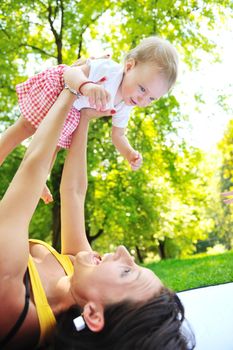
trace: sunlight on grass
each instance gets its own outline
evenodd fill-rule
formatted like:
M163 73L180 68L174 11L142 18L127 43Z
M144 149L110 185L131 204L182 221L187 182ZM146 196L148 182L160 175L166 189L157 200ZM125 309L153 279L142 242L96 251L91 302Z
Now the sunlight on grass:
M201 257L196 257L185 259L173 259L161 261L157 263L152 263L145 266L149 268L165 283L165 285L177 292L183 290L205 286L229 282L233 281L233 251L232 251L221 254Z

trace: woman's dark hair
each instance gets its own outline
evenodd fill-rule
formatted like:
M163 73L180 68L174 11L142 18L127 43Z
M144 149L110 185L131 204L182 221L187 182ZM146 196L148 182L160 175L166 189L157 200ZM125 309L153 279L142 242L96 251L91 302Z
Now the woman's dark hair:
M89 330L87 326L83 331L77 332L73 323L73 319L80 315L80 309L76 308L72 308L67 312L62 315L58 323L54 343L54 350L138 350L182 350L193 349L195 346L195 339L191 330L187 325L185 330L183 325L184 317L184 309L178 296L169 290L164 288L161 294L142 304L136 305L130 301L124 301L120 303L106 306L104 314L105 321L105 325L102 331L96 333Z

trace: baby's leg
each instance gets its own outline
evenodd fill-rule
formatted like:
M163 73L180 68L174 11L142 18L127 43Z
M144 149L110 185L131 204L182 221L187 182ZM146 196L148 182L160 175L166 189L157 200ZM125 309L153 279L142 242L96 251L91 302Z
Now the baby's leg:
M49 203L53 202L53 197L51 192L47 185L46 184L43 190L41 195L41 199L43 200L45 204L49 204ZM48 172L50 172L54 164L56 159L57 153L60 149L61 148L57 146L56 150L53 156L50 167L50 171Z
M11 126L4 132L2 134L0 138L0 166L8 155L8 154L12 152L16 146L20 144L21 142L29 137L35 133L36 129L36 128L31 125L23 116L20 116L16 123Z

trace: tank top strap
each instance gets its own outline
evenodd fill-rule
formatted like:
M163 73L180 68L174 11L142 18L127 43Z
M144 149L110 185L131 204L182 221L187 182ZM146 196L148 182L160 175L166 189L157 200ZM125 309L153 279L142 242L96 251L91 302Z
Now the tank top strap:
M29 255L28 267L33 295L38 317L39 322L40 326L40 339L39 344L42 344L46 338L50 336L54 329L56 325L56 320L52 310L49 304L43 287L41 282L40 277L35 264L31 255ZM72 275L73 271L73 265L69 257L66 255L59 254L55 249L45 242L40 240L34 239L30 239L29 242L42 245L46 247L56 258L63 268L67 275Z
M72 275L73 271L73 265L68 255L64 255L57 252L52 246L45 242L40 240L34 239L30 239L29 241L36 244L40 244L44 246L55 256L57 260L61 265L68 276Z
M41 344L47 336L49 336L54 329L56 325L56 320L51 308L49 304L44 290L37 270L33 260L31 256L29 255L28 267L30 278L33 295L39 321L40 327L40 339L39 343Z

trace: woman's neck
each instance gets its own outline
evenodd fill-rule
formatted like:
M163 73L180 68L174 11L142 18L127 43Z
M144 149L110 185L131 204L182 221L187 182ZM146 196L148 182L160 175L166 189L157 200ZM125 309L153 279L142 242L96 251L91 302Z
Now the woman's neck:
M47 297L50 307L51 307L54 314L57 315L64 311L68 310L71 306L76 304L76 301L75 301L71 292L71 285L70 281L71 277L69 276L62 276L57 282L57 280L51 283L49 291Z

